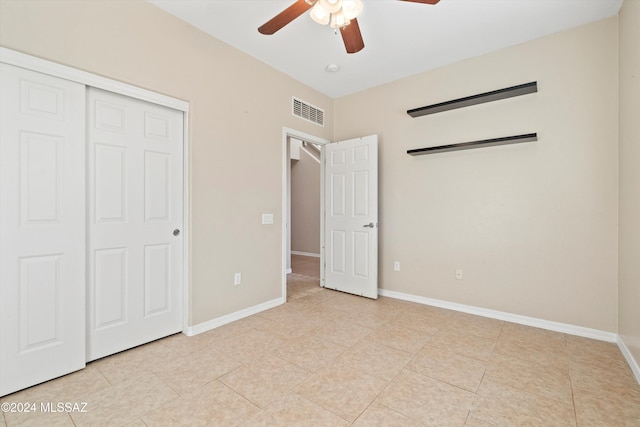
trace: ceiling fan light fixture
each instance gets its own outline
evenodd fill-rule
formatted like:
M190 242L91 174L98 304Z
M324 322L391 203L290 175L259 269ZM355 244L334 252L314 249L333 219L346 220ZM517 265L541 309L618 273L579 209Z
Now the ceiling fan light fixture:
M345 27L362 12L363 8L362 0L316 0L311 9L310 14L311 18L316 22L322 25L329 24L331 28L337 30Z
M363 4L361 0L342 0L342 12L346 18L350 20L355 18L362 12L363 8Z
M330 23L330 27L336 29L345 27L350 24L350 20L345 17L341 10L336 13L332 13L331 16Z
M324 25L329 24L331 14L324 9L318 1L311 10L310 15L313 20L319 24Z
M341 8L341 0L318 0L318 4L329 13L334 13L338 12Z
M336 34L340 33L347 53L352 54L361 51L364 47L364 43L357 18L363 10L363 0L296 0L295 2L257 29L261 34L270 35L275 33L306 12L310 12L310 17L316 22L322 25L329 24ZM436 4L441 0L401 0L423 4Z

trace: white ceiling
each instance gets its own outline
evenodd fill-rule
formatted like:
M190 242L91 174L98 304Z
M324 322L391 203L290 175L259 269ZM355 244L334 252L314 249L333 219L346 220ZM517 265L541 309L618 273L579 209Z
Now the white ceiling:
M340 35L328 27L317 24L305 13L274 35L268 36L259 33L256 29L296 0L146 0L177 17L331 97L335 98L475 56L616 15L624 0L442 0L436 6L393 0L364 0L364 12L357 18L366 47L356 54L347 54ZM338 64L341 70L335 74L324 71L328 64Z

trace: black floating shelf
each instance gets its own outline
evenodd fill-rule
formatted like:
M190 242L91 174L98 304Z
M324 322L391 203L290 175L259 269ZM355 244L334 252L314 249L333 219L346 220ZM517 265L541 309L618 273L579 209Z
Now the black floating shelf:
M512 144L534 141L537 141L537 133L529 133L520 135L497 138L461 143L446 145L423 148L408 150L407 153L414 156L420 155L455 151L483 147L488 147Z
M523 84L467 97L466 97L408 110L407 114L414 118L422 116L475 105L479 104L537 92L537 82L530 82Z

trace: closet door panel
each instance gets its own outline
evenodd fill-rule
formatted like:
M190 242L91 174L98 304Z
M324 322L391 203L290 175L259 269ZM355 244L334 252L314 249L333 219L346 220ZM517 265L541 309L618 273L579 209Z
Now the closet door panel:
M181 232L183 221L183 116L181 112L124 96L89 87L87 100L89 205L89 253L88 338L87 359L94 360L178 332L182 330L182 253L183 237Z
M85 131L85 89L84 85L0 63L0 335L0 395L4 395L82 368L85 364Z

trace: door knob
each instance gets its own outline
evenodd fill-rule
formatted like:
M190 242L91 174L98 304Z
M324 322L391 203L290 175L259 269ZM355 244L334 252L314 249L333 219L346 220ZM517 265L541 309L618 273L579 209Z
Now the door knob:
M374 228L375 226L373 222L370 222L370 223L363 226L364 227L370 228Z
M180 230L178 229L174 229L173 234L174 236L178 236L180 234Z

